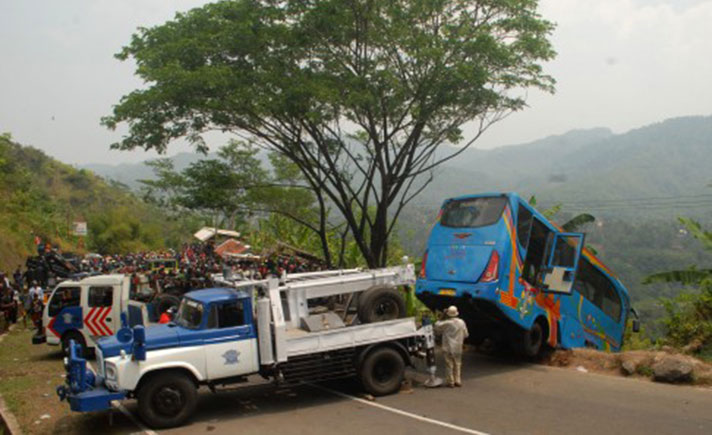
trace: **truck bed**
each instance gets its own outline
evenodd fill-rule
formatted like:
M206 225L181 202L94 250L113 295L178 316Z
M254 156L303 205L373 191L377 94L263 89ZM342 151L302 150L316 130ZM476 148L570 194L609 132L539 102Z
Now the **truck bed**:
M286 347L287 357L293 357L308 354L318 353L336 350L344 348L352 348L380 342L416 336L418 332L414 318L402 318L378 323L364 324L317 332L310 332L296 328L290 328L286 330Z

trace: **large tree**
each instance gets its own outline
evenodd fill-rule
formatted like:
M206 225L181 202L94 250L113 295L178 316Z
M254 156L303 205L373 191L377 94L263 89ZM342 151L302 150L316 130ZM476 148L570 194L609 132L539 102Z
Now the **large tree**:
M241 0L219 2L195 9L157 27L140 29L117 57L136 61L138 74L148 86L126 95L103 122L112 129L122 122L128 123L128 133L112 147L123 149L146 148L163 152L173 139L185 137L204 151L203 133L214 130L232 133L283 155L297 165L309 187L338 209L369 266L382 266L387 260L387 242L402 209L432 180L434 167L464 151L492 124L510 112L523 109L525 88L553 91L553 79L543 73L541 63L555 56L548 37L554 26L537 13L537 0Z

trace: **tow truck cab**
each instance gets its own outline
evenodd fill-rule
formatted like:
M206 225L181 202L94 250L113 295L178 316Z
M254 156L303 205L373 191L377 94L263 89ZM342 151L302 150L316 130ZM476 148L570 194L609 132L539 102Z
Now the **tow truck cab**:
M246 291L219 288L189 292L185 295L174 322L132 330L125 327L115 335L98 340L96 350L97 373L95 383L83 390L70 385L63 395L71 397L71 410L78 411L109 409L111 400L117 400L116 394L121 394L121 398L150 389L152 380L157 378L151 372L164 374L169 367L174 375L179 373L196 385L218 379L239 378L259 371L259 364L257 339L253 316L251 297ZM156 395L164 398L164 412L171 415L171 405L182 407L182 402L174 398L171 392L177 388L181 397L192 394L174 386L163 386L164 391L159 390ZM73 353L73 357L66 364L76 366L87 365ZM141 364L148 352L150 352L150 364Z
M61 345L66 354L70 339L74 340L86 350L94 347L99 338L113 335L120 327L120 313L127 313L129 326L149 323L150 319L148 309L144 303L134 300L143 289L134 289L135 294L131 294L130 277L118 274L93 276L79 280L70 280L60 283L52 292L44 308L42 317L43 333L33 337L33 344L45 343L52 345Z

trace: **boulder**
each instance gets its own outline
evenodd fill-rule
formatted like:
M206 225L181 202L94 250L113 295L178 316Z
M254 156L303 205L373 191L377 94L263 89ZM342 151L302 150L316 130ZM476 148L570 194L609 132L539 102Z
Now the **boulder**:
M636 373L637 367L636 361L630 359L622 362L621 367L622 371L626 376L630 376Z
M659 359L652 367L654 376L654 380L661 382L675 383L684 382L690 382L692 379L693 365L686 359L676 355L666 355Z

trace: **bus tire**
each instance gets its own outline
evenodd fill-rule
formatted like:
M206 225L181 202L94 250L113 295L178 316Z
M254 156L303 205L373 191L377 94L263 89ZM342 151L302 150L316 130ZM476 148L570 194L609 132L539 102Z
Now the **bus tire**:
M361 323L370 323L398 319L406 316L406 308L404 299L396 289L385 287L378 287L367 290L359 296L359 300L357 314Z
M521 355L525 357L532 358L538 356L544 347L545 337L545 330L540 321L535 321L530 329L523 330L518 341L518 350Z
M149 426L157 429L175 427L184 423L194 412L197 405L197 386L186 374L173 371L166 371L152 375L141 387L137 395L139 416Z
M75 330L72 330L67 332L63 335L61 339L62 353L67 356L69 355L70 340L73 340L81 346L81 352L77 356L81 357L85 357L89 354L88 350L86 346L86 341L84 337L80 332Z
M381 396L395 393L399 390L405 375L405 361L398 351L389 347L380 347L368 353L364 359L360 367L359 374L360 380L363 387L366 391L374 396Z

